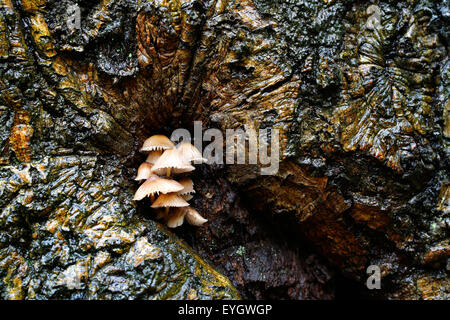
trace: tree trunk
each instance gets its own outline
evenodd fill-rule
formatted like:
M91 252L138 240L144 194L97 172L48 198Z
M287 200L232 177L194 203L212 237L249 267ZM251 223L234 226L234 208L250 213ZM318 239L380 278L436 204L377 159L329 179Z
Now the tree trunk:
M449 108L448 11L445 1L382 1L377 5L355 1L282 1L260 0L112 1L0 0L0 209L0 295L6 299L38 299L69 298L95 299L166 298L215 299L251 298L330 299L344 294L401 299L449 299L449 227L448 140L450 136ZM193 204L210 221L201 228L182 226L173 234L154 220L148 202L136 203L131 200L138 185L134 180L137 167L146 157L137 152L145 139L152 134L169 134L178 127L193 131L193 121L201 121L204 129L269 128L280 132L280 164L277 174L261 175L262 165L200 165L193 177L197 192ZM381 290L367 290L368 266L381 268ZM342 292L342 282L355 284L356 292Z

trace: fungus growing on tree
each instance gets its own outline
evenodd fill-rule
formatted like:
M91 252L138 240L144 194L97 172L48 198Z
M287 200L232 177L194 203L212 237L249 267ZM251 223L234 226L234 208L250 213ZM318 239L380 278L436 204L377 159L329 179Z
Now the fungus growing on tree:
M133 200L141 200L147 196L151 196L159 193L164 194L181 191L184 187L181 184L174 180L165 179L160 177L156 175L151 175L138 189L135 194Z
M184 178L179 181L179 183L183 186L183 190L179 191L178 194L179 195L185 200L188 201L192 199L193 197L193 195L191 194L195 193L193 182L190 178Z
M168 227L175 228L182 225L185 217L190 225L199 226L207 222L197 211L189 206L188 200L192 199L195 192L193 181L189 178L185 177L178 181L171 179L171 175L175 175L189 172L196 169L190 162L206 162L206 159L202 158L201 153L191 144L187 142L183 142L176 148L173 142L163 135L156 135L147 139L140 151L149 153L145 162L140 165L137 176L135 180L146 180L138 189L135 194L133 199L138 201L143 199L148 196L152 203L151 207L157 212L157 218L164 218ZM159 195L157 199L155 201L155 195Z
M208 220L204 218L194 209L190 207L186 207L188 208L184 208L184 210L186 217L187 222L192 225L196 226L200 226L207 222Z
M151 171L156 174L165 175L169 178L172 173L176 174L188 172L195 170L195 167L194 167L182 158L178 150L179 149L170 149L165 151L159 158L154 165Z
M178 207L174 209L174 212L168 220L168 226L172 225L177 226L181 225L184 221L185 217L188 223L194 226L200 226L207 222L208 220L202 217L196 210L189 206L185 206L187 207Z
M169 216L166 223L169 228L175 228L182 225L184 221L185 214L184 207L179 207L181 208L175 208L174 212Z
M179 191L178 194L183 195L193 193L195 193L194 186L192 179L188 178L182 178L184 179L180 179L179 183L183 186L183 190Z
M140 150L141 152L156 151L154 150L160 151L164 150L173 149L175 146L173 142L170 139L163 135L154 135L149 138L144 142L143 146Z
M168 194L161 194L152 205L151 207L154 208L165 208L165 215L166 219L169 219L168 213L170 208L182 207L186 207L189 206L189 203L175 193L172 193Z
M137 175L135 179L137 181L146 180L152 175L151 170L153 166L153 165L147 162L144 162L139 166Z
M147 163L154 165L158 159L159 159L162 154L162 151L158 150L154 151L150 151L146 160Z

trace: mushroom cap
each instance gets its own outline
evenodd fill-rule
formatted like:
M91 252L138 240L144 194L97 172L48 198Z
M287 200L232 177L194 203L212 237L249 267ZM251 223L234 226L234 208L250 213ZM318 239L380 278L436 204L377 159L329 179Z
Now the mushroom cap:
M152 164L153 166L162 154L162 151L160 150L156 150L154 151L150 151L146 160L146 162Z
M185 207L187 208L183 208L186 214L186 219L189 224L196 226L200 226L207 222L208 220L202 217L196 210L191 207Z
M184 187L175 180L164 179L159 177L155 175L151 175L138 189L135 194L133 200L142 200L143 198L152 194L160 193L164 194L181 191Z
M161 194L152 205L151 207L153 208L168 207L182 207L189 206L189 203L188 203L182 198L175 193L171 193L167 194Z
M154 135L149 138L145 140L143 145L140 151L143 152L158 150L165 150L174 148L175 146L173 142L170 139L163 135Z
M195 168L187 162L182 159L177 149L169 149L164 152L154 165L151 172L158 174L164 174L168 168L173 169L173 173L180 173L189 172L195 170Z
M153 166L152 164L145 162L139 166L137 173L137 177L134 179L137 181L143 180L147 180L152 174L151 175L151 170Z
M192 179L188 178L184 178L179 181L178 182L185 188L177 193L179 194L177 195L186 195L191 193L195 193L194 186Z
M188 142L181 142L177 147L183 160L188 161L186 162L192 161L199 162L199 163L203 162L207 162L207 159L203 158L201 153L200 152L195 146Z
M184 218L186 214L185 210L182 210L185 208L176 208L169 216L166 223L169 228L174 228L178 227L182 225L184 221Z

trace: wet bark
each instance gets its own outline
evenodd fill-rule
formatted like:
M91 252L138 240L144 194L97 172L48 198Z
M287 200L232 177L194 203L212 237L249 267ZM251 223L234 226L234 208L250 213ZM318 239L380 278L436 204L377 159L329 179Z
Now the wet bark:
M342 283L355 283L353 294L404 299L449 299L449 237L448 144L449 134L448 2L444 1L382 1L374 7L358 1L199 1L107 1L1 0L0 5L0 163L0 255L1 297L10 299L55 298L238 298L235 286L244 298L326 299L339 297ZM239 128L280 129L280 169L276 175L261 176L261 165L200 165L194 177L197 192L193 204L210 222L198 229L184 226L172 233L159 224L145 201L137 204L130 201L138 185L133 180L139 163L146 159L137 150L150 134L169 134L179 126L192 130L194 120L202 121L204 128L234 129ZM369 264L382 268L382 290L369 292L364 288ZM80 29L72 29L66 18L70 4L80 8Z

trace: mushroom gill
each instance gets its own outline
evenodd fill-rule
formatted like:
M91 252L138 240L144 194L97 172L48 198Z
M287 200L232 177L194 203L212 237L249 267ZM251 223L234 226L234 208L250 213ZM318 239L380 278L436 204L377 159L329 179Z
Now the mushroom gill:
M177 192L183 190L184 187L179 183L177 181L173 180L164 179L156 175L152 175L139 187L134 196L133 200L141 200L147 196L154 195L158 193L165 194L173 192Z
M161 194L152 205L151 207L154 208L162 208L162 207L166 208L175 207L182 207L189 206L189 203L188 203L182 198L175 193L170 193L168 194Z
M151 207L154 208L165 208L165 216L166 220L170 219L169 214L169 212L170 208L175 207L184 207L189 206L189 203L175 193L172 193L168 194L164 194L160 195L152 205Z
M144 142L143 146L140 150L141 152L159 150L166 150L174 148L175 146L173 142L170 139L163 135L154 135L149 138Z
M191 200L194 196L191 194L182 194L184 195L180 195L183 199L187 201Z

